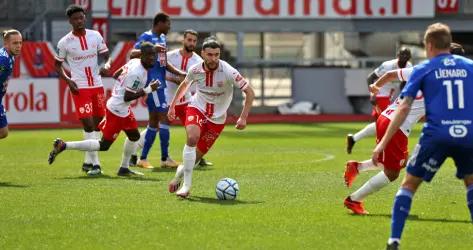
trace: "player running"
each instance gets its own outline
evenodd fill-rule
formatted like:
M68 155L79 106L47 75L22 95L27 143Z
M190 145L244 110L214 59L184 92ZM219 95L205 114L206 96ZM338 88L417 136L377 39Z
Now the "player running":
M240 130L246 129L246 120L250 111L254 97L254 91L247 81L241 76L239 72L226 62L220 59L221 45L215 38L211 37L204 41L201 54L205 62L197 64L190 68L187 76L184 81L180 84L169 108L168 116L170 120L174 120L176 116L176 104L186 93L190 84L196 84L196 92L188 106L186 112L185 125L187 136L187 140L183 150L183 164L178 167L174 178L169 184L169 190L171 193L176 192L176 195L184 198L188 196L192 185L192 174L194 165L206 154L218 137L224 128L227 110L232 100L234 85L240 89L245 93L245 100L243 108L235 127ZM177 191L183 177L184 179L182 187Z
M204 61L202 59L198 54L194 52L197 43L198 35L197 31L193 30L185 30L183 36L183 46L179 49L177 49L167 52L168 63L186 72L193 66ZM181 99L177 101L175 108L176 118L177 116L183 125L185 122L186 109L190 101L192 96L196 91L195 85L191 85L185 95ZM169 104L175 95L178 85L182 82L180 77L168 72L166 73L166 100ZM202 158L199 162L197 166L201 166L201 167L214 165Z
M469 59L449 53L450 44L452 39L450 29L446 24L436 23L428 27L424 36L425 48L428 60L415 67L410 79L401 94L402 100L385 134L373 151L372 159L377 164L379 157L382 153L408 115L419 90L421 90L424 96L426 112L426 122L423 128L421 136L407 165L407 173L395 198L392 211L391 234L388 242L387 249L398 249L403 229L411 207L413 197L420 184L424 181L430 182L448 156L453 158L457 171L456 176L464 181L467 192L467 204L473 221L473 132L473 100L465 97L473 96L473 61Z
M99 32L85 28L86 17L85 16L85 11L81 6L75 5L71 5L65 10L73 30L59 40L58 45L58 53L55 58L55 68L61 78L66 81L73 98L77 117L81 122L84 130L83 135L85 140L92 139L100 139L100 130L98 126L105 114L105 98L101 75L107 75L110 68L111 62L109 55L109 51L102 37ZM98 175L102 173L99 160L98 153L94 151L86 151L82 169L88 175ZM101 56L107 62L102 66L98 66L98 56ZM70 76L65 71L63 64L66 60L70 70Z
M5 109L2 103L3 97L6 93L8 85L9 78L13 71L13 67L15 62L15 56L19 56L21 52L22 42L22 35L18 30L12 29L3 32L3 40L4 46L0 50L0 139L3 139L7 137L9 132L8 127L8 123Z
M364 208L363 201L367 196L381 189L398 178L401 169L403 168L408 156L408 137L413 127L425 114L424 100L420 91L413 102L410 112L406 119L397 132L388 144L378 160L378 166L374 165L372 159L361 162L351 161L347 162L344 176L346 185L350 188L358 173L373 170L383 170L370 179L360 188L345 199L344 205L356 214L369 214ZM386 72L373 84L369 86L371 92L375 94L388 82L398 79L401 81L408 81L414 68L404 68ZM381 140L396 111L399 107L401 99L398 97L393 104L386 109L377 120L377 143ZM463 55L464 51L460 44L452 43L450 49L451 53Z
M99 125L103 135L101 140L91 139L80 141L66 142L61 139L54 140L53 149L49 155L48 161L51 165L58 154L65 150L98 151L107 151L118 136L120 131L124 131L128 138L125 142L121 165L118 171L117 175L122 176L143 175L142 173L130 170L128 166L131 155L137 148L136 142L140 137L136 120L130 106L131 101L143 97L157 89L158 85L157 80L151 82L145 87L147 80L147 70L153 67L156 60L156 54L153 44L144 41L141 45L141 52L140 59L136 58L131 60L121 68L120 74L115 81L114 89L113 89L111 98L107 101L105 118Z
M407 48L401 48L398 52L396 59L385 61L369 75L367 81L369 86L372 84L387 71L412 67L411 63L409 61L411 57L411 51ZM384 85L376 94L370 93L370 101L373 105L372 115L376 120L379 116L390 104L393 99L395 94L399 93L400 87L398 82L393 82ZM348 134L346 140L346 150L348 154L351 154L353 148L356 142L367 136L376 135L376 122L372 122L366 126L361 130L354 134Z

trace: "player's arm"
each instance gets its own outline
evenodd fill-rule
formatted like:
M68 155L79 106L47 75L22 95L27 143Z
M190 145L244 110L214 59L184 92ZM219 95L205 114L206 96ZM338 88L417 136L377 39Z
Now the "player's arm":
M178 85L183 81L186 76L186 72L183 71L177 68L173 65L168 62L166 65L166 69L171 73L177 76L177 81L175 81Z
M373 83L369 85L369 89L371 93L376 94L380 91L378 90L387 83L395 80L398 78L397 75L397 70L392 70L387 72L380 77L375 80L374 83Z
M63 61L62 61L55 59L55 70L58 74L60 78L64 79L68 85L71 92L71 93L75 95L79 93L77 85L68 75L64 69L63 65Z
M374 83L379 77L378 76L375 72L373 72L368 76L367 81L368 85L370 85ZM376 95L374 94L370 94L370 101L372 105L376 105Z
M171 121L175 120L175 108L177 101L181 99L184 96L190 85L190 79L188 79L189 76L180 83L176 91L176 93L171 102L169 106L168 113L168 119Z
M141 55L140 46L139 46L142 41L138 41L135 45L135 48L130 51L130 59L137 58L139 58ZM158 44L155 44L154 47L156 53L166 53L166 47L164 47Z
M384 150L386 146L400 127L405 120L411 110L411 106L414 100L414 98L410 96L404 96L398 108L395 112L396 112L388 127L386 132L381 140L375 148L373 152L372 158L373 164L377 165L379 156Z
M105 63L100 67L100 75L103 76L110 76L111 74L110 70L112 62L109 51L108 50L105 52L103 52L99 54L99 55Z
M158 82L159 81L155 80L151 82L150 82L148 86L147 87L135 90L135 89L132 82L132 84L127 84L127 85L124 96L124 101L127 102L137 99L146 95L150 93L158 88Z
M180 79L180 77L174 75L166 74L166 80L174 83L178 85L182 82Z
M253 89L249 83L246 88L242 90L245 94L245 100L239 119L238 119L235 127L240 130L244 129L246 127L247 123L247 118L248 116L254 100L255 94Z

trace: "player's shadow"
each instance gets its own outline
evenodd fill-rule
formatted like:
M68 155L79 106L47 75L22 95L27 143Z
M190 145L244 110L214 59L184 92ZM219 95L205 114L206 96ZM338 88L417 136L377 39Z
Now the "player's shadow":
M219 200L215 198L207 197L195 196L191 196L184 200L186 200L190 202L204 203L209 204L216 204L225 206L234 205L247 205L260 204L265 202L263 201L254 201L234 200Z
M30 186L26 185L16 184L8 182L0 182L0 189L1 187L12 188L27 188Z
M99 179L116 180L122 180L120 181L127 180L137 181L150 182L161 182L162 180L156 178L142 177L127 177L115 176L103 175L104 174L97 176L84 176L70 177L66 177L60 178L58 179L73 180L95 180Z
M408 220L415 221L435 222L448 223L458 223L471 224L472 222L468 220L458 220L454 219L438 218L426 218L420 217L417 215L413 214L408 216ZM369 214L365 216L372 217L383 217L391 219L391 214Z
M176 172L176 169L174 168L155 168L151 171L154 172L159 173ZM204 168L195 168L194 171L212 171L215 169L207 167L202 167Z

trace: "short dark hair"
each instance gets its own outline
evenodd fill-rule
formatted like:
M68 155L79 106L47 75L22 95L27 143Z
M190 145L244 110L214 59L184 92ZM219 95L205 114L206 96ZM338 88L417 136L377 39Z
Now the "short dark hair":
M409 48L405 47L401 47L398 52L398 56L402 56L400 55L404 56L409 59L411 58L411 50Z
M215 49L217 48L221 49L221 44L218 42L216 37L214 36L210 36L205 39L202 46L202 50L206 50L204 49L209 48Z
M83 7L79 5L73 4L71 5L69 5L66 10L66 15L69 17L73 16L71 15L77 12L83 12L84 14L86 13Z
M160 12L156 14L153 20L153 26L158 24L160 22L165 22L169 20L170 18L168 14L167 16L167 14L163 12Z
M464 48L460 44L452 42L450 45L450 52L451 54L460 55L462 56L465 55L465 52Z
M186 30L185 30L183 34L184 38L188 35L186 34L190 34L195 36L198 37L198 32L192 29L188 29Z
M140 45L140 51L142 54L146 52L147 50L155 48L154 47L154 46L151 42L145 41L143 42L141 42Z
M449 49L452 41L452 38L450 28L446 24L440 23L436 23L429 26L428 27L425 33L424 37L424 41L425 45L430 42L433 46L435 48L440 50Z
M5 41L9 39L11 35L21 35L20 31L19 31L15 29L10 29L8 30L4 30L2 34L3 40Z

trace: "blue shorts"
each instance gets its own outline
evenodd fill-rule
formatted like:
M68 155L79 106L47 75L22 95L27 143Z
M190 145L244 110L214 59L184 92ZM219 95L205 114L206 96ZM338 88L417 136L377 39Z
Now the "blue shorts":
M168 109L168 105L166 101L165 92L165 88L158 88L157 90L150 93L147 98L146 103L147 101L148 111L151 112L162 112L167 113Z
M430 182L447 157L451 157L453 159L457 169L456 176L457 178L462 179L467 175L473 174L473 146L466 147L462 145L457 145L451 144L430 142L421 138L420 142L416 146L410 159L407 165L407 172L412 175L421 178L426 182Z
M8 124L7 118L6 116L6 112L3 105L0 104L0 128L3 128L7 126Z

